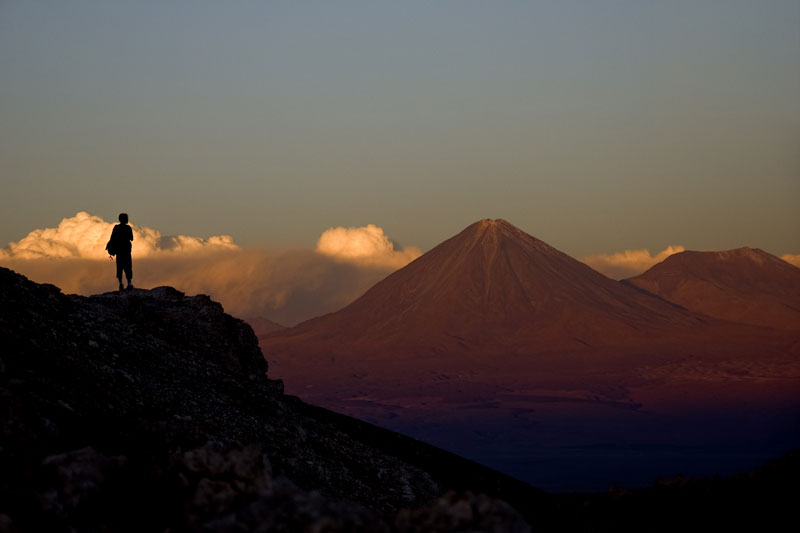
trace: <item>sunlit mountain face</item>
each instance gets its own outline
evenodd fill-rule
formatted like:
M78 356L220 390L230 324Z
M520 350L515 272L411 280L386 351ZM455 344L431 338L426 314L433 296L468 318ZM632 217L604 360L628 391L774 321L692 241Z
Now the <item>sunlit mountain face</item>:
M314 403L395 429L482 462L548 490L598 490L614 483L628 486L647 485L659 476L716 474L746 469L800 444L797 413L800 402L800 345L796 331L721 320L634 282L617 283L503 220L480 220L391 275L343 310L259 337L274 376L283 378L288 391Z
M629 278L626 282L691 310L727 320L773 328L800 331L800 268L759 249L740 248L721 252L704 252L688 251L675 254L637 277Z

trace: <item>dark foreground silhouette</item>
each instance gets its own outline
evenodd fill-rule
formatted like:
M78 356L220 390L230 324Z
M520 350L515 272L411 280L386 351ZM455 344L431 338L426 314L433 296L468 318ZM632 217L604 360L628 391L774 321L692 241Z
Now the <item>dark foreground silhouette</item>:
M89 297L67 296L51 285L38 285L0 267L0 411L3 415L0 454L0 531L162 531L166 530L261 531L660 531L744 528L767 530L790 518L797 495L797 458L794 454L757 472L727 480L671 480L647 490L586 495L550 495L494 471L409 438L284 396L281 382L266 379L266 365L251 327L224 313L220 305L203 296L188 297L169 287Z
M133 236L132 228L128 224L128 215L125 213L120 213L118 218L120 223L114 226L111 236L105 248L111 256L116 256L116 276L118 280L120 292L124 289L122 281L122 276L124 271L127 281L127 289L132 289L132 259L131 255Z

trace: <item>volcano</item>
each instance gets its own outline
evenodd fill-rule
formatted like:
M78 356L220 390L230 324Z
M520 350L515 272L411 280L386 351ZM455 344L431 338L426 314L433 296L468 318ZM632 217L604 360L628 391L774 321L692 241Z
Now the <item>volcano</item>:
M475 223L377 284L356 301L338 312L314 319L262 339L262 347L272 358L295 346L301 346L306 356L321 353L372 358L416 354L468 353L521 354L570 350L614 344L697 328L704 320L679 307L612 280L505 221L484 219Z
M781 259L760 249L748 248L740 248L726 251L716 252L687 251L675 254L638 276L623 281L696 312L731 321L789 330L800 330L800 269Z

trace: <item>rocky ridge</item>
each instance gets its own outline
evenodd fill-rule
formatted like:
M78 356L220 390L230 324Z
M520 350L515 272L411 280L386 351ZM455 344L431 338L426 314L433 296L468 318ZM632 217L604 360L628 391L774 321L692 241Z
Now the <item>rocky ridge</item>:
M480 493L519 498L534 508L548 496L522 483L412 439L306 404L283 394L282 383L266 378L267 367L252 329L205 296L188 297L169 287L85 297L62 294L56 286L36 284L9 270L0 268L0 411L2 418L0 453L0 531L85 530L331 531L352 530L397 531L465 529L469 530L528 531L528 523L508 503Z

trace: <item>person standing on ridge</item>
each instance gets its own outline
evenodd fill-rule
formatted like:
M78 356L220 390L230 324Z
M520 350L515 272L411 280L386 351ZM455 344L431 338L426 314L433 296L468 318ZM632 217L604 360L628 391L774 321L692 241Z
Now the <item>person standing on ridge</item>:
M127 289L132 289L132 263L131 252L133 237L132 229L128 224L128 215L122 212L119 216L119 224L114 226L110 239L106 245L106 249L111 256L116 255L116 276L119 282L119 290L123 291L122 274L124 270L127 280Z

